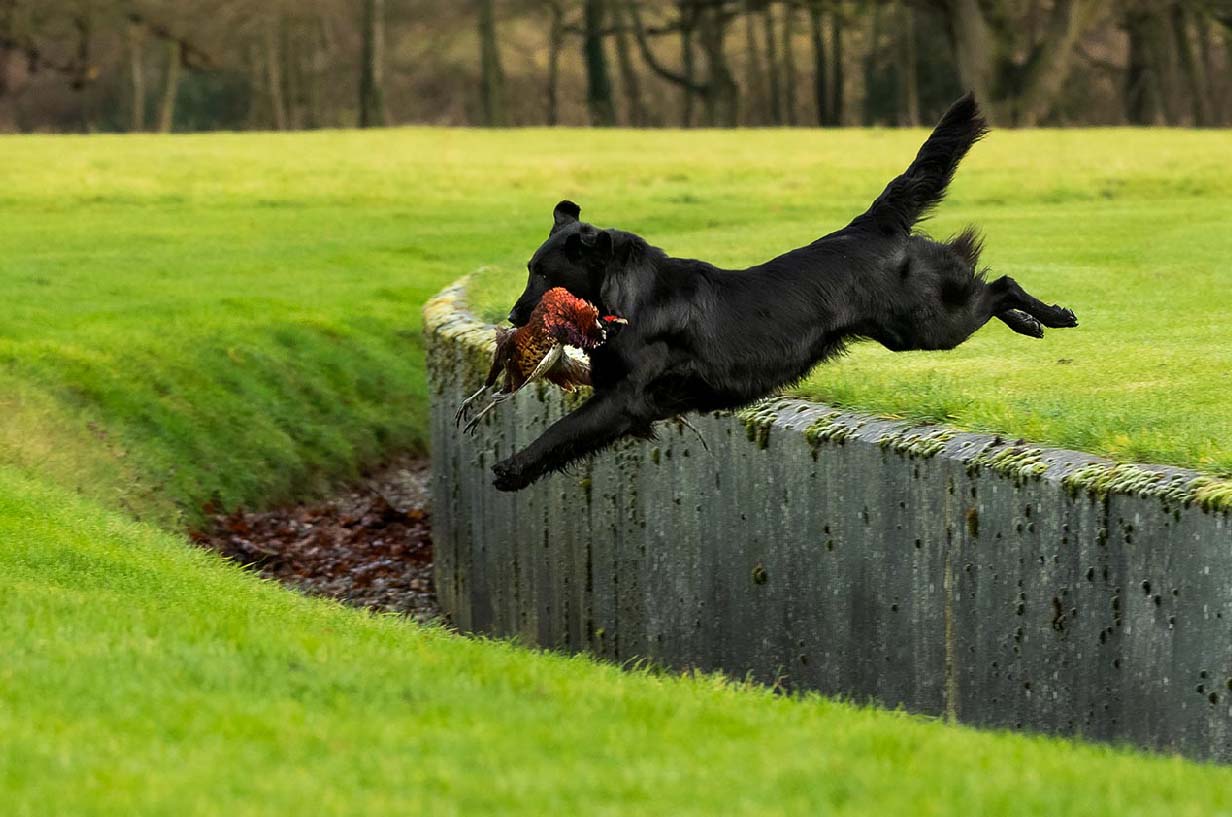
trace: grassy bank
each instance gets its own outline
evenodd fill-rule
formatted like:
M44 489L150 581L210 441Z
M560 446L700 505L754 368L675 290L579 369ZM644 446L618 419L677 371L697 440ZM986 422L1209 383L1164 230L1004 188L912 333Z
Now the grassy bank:
M919 134L699 134L682 143L669 134L395 132L264 136L0 139L0 286L6 297L0 332L0 748L0 810L7 814L561 813L762 814L789 813L1232 814L1232 772L1061 741L986 733L814 699L786 699L708 679L656 677L446 634L296 596L191 548L177 531L202 504L271 501L339 479L384 450L422 443L425 396L418 332L421 301L459 274L485 264L510 273L499 283L513 290L559 196L579 198L598 220L642 230L672 249L736 263L842 220L912 148ZM1179 163L1140 183L1139 196L1214 217L1227 214L1228 172L1208 134L1117 135L1159 142L1155 153ZM995 198L1084 188L1002 170L983 153L984 200L960 189L946 219L985 217ZM1042 270L1075 294L1064 298L1081 311L1088 296L1070 272ZM1209 427L1224 416L1214 400L1191 408ZM1023 281L1049 297L1052 284L1023 273ZM1073 338L1055 335L1055 354Z
M3 471L0 476L0 798L6 815L197 814L768 814L1207 815L1232 813L1232 771L1045 739L983 733L917 718L814 699L788 699L710 679L658 677L456 636L294 595L186 546L183 540Z

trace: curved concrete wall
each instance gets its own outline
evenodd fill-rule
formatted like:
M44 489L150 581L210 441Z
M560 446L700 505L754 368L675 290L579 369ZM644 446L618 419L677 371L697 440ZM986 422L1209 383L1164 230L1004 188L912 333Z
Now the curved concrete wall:
M543 387L528 389L467 438L452 426L455 408L486 374L492 331L466 315L459 284L425 308L433 405L434 532L440 600L458 627L565 650L584 650L619 661L642 658L673 667L696 667L994 726L1081 735L1232 761L1232 523L1221 484L1178 469L1119 466L1069 451L1035 449L988 435L914 427L797 400L775 400L749 412L695 418L708 452L689 429L665 423L657 442L627 442L569 474L556 475L515 496L491 489L489 466L528 442L568 409L561 394Z

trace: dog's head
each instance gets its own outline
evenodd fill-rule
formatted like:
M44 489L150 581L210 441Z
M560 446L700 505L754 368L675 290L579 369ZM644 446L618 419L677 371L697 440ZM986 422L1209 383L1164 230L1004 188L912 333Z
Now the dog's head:
M535 253L528 264L529 275L526 287L509 314L509 320L516 326L526 325L533 310L547 291L560 286L575 296L601 305L603 283L608 268L614 257L614 236L612 231L602 230L579 220L580 206L566 199L555 206L554 221L548 238Z

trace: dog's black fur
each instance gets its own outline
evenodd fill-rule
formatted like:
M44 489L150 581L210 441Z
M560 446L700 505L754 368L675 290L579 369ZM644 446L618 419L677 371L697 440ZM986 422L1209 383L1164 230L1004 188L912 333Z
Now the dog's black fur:
M1075 327L1072 311L1038 301L1007 276L987 283L977 265L982 243L973 228L942 244L911 230L942 198L961 159L987 129L970 94L951 106L905 173L891 182L870 208L842 230L744 271L721 270L703 261L673 258L632 233L599 229L578 220L581 208L567 200L556 206L551 234L530 261L528 285L509 316L514 325L523 325L543 293L557 285L597 304L603 313L625 317L630 322L591 355L594 395L588 402L558 422L526 448L493 467L497 489L516 490L627 435L650 436L653 423L689 412L744 406L805 376L813 366L841 352L849 339L872 338L893 351L952 349L994 316L1021 334L1040 337L1044 327Z

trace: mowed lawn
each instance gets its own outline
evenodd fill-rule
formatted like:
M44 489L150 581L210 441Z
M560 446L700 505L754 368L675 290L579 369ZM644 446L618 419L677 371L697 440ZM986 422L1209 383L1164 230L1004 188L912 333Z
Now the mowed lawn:
M1232 814L1232 770L1063 741L984 732L814 698L790 699L710 678L662 677L455 635L296 596L189 546L183 535L204 506L267 503L323 488L392 451L423 446L426 402L418 309L426 298L458 275L487 266L483 307L490 312L521 286L525 261L545 233L557 198L573 197L596 222L639 230L672 252L748 264L845 223L912 155L923 133L630 133L405 131L240 136L0 138L0 814L781 814L785 813ZM1215 133L1107 132L996 133L974 153L932 228L944 234L974 220L989 230L987 261L1045 297L1075 307L1084 327L1036 343L995 326L952 355L887 355L864 349L809 381L811 393L871 409L989 426L1107 453L1229 470L1228 323L1222 319L1232 182L1228 137ZM1074 438L1085 415L1104 424Z

